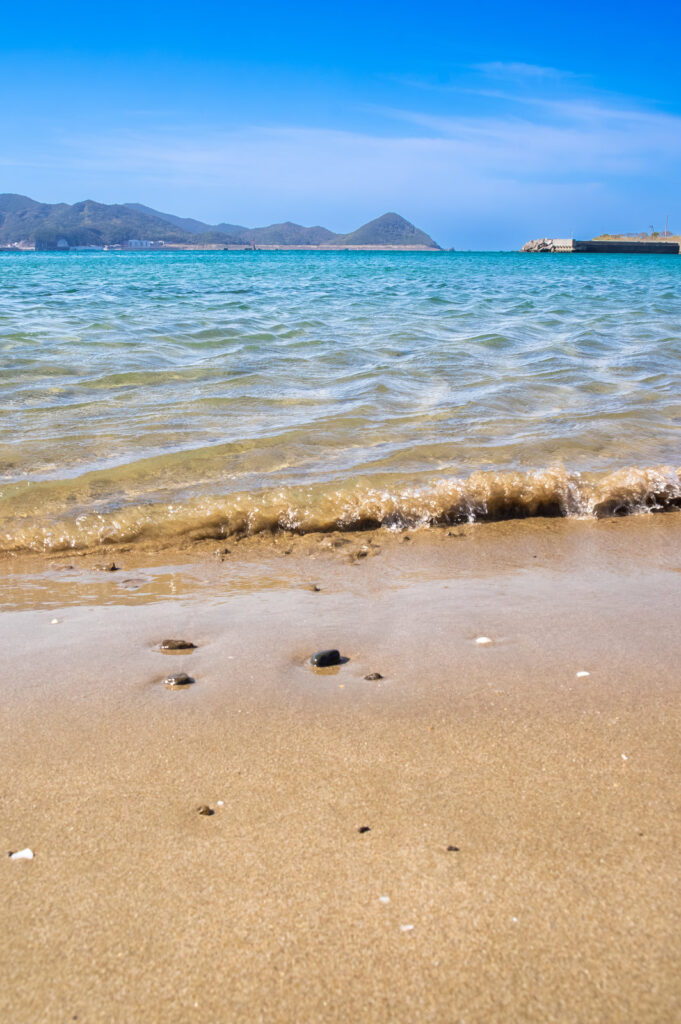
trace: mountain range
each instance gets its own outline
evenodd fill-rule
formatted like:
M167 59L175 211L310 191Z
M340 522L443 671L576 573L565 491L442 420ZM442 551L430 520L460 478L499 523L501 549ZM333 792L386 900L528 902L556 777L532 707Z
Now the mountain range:
M39 249L80 246L126 245L132 239L180 245L262 245L339 247L354 246L393 246L438 249L438 245L425 233L396 213L386 213L348 234L338 234L320 226L306 227L290 222L255 228L226 223L211 225L198 220L161 212L138 203L103 204L88 200L73 204L45 204L18 194L0 194L0 245L32 245Z

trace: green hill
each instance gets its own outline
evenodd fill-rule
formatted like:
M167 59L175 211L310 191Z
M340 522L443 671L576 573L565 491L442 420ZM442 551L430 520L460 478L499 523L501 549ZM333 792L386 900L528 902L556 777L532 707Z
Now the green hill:
M241 225L221 223L214 226L189 218L181 218L174 215L160 212L139 204L126 204L129 208L158 217L179 228L194 234L217 233L227 234L246 244L293 245L316 245L337 238L336 234L323 227L317 226L309 228L290 222L250 229Z
M197 236L170 223L153 212L134 209L127 205L103 204L88 200L71 205L38 203L28 197L12 194L0 195L0 244L26 242L42 249L54 249L61 238L70 246L123 244L132 239L185 243L196 243ZM222 244L234 243L235 239L224 233L219 233L213 240ZM202 231L210 228L201 224Z
M158 218L170 224L184 232L192 234L201 234L208 231L214 230L212 226L208 224L192 218L185 218L157 211L142 204L134 203L125 203L126 208L153 217Z
M290 245L317 245L335 240L338 236L322 226L306 227L290 222L280 223L261 228L246 229L244 233L245 240L257 244Z
M434 240L407 220L395 213L390 212L365 224L353 232L343 236L336 236L335 243L345 245L376 245L399 246L423 246L435 249L440 248Z
M124 244L132 239L190 245L225 245L244 244L286 246L385 245L438 247L434 241L408 221L394 213L386 214L346 235L339 235L321 226L306 227L289 221L255 229L224 223L211 225L192 218L184 218L154 210L141 204L104 204L89 200L73 204L44 204L19 194L0 194L0 245L23 244L42 249L55 249L64 240L67 246L96 246Z

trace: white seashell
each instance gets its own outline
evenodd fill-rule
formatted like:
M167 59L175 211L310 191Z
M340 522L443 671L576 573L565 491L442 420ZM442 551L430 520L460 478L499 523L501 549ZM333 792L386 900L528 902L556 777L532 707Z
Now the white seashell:
M475 639L475 643L478 644L483 645L492 643L492 638L485 636L480 636Z
M412 924L408 924L404 925L400 925L400 930L403 932L408 932L413 930L415 926Z
M386 905L390 903L391 901L389 896L381 896L378 898L381 903Z
M51 624L58 624L62 621L61 620L57 618L53 618L50 623Z
M30 860L34 859L34 855L33 851L29 847L24 849L16 852L10 853L10 859L14 860L18 860L22 859L26 860Z
M576 677L579 678L587 677L591 674L589 672L585 670L581 670L576 673Z

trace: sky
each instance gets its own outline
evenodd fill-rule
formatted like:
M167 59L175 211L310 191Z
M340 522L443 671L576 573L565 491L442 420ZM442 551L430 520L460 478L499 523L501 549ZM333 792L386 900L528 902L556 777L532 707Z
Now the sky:
M22 193L44 202L139 202L177 215L255 226L289 220L345 232L386 211L400 212L445 246L466 249L512 249L534 236L590 237L603 231L663 230L668 215L670 228L681 232L681 5L669 2L521 2L354 2L164 2L7 2L0 37L0 192Z

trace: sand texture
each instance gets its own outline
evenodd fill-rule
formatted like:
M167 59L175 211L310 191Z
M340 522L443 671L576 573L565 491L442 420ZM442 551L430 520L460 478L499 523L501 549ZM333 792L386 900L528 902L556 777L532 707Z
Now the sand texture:
M221 558L207 548L162 564L130 564L110 574L85 561L6 563L0 588L3 659L0 718L2 895L0 1019L9 1022L448 1022L669 1022L681 1019L681 903L679 898L681 733L678 612L681 581L681 515L586 524L539 520L391 537L384 533L248 542ZM305 661L322 647L337 647L349 662L317 673ZM189 653L163 654L156 647L166 637L190 639L199 646ZM197 681L184 690L167 690L161 680L183 670ZM33 861L12 861L6 854L28 846Z

